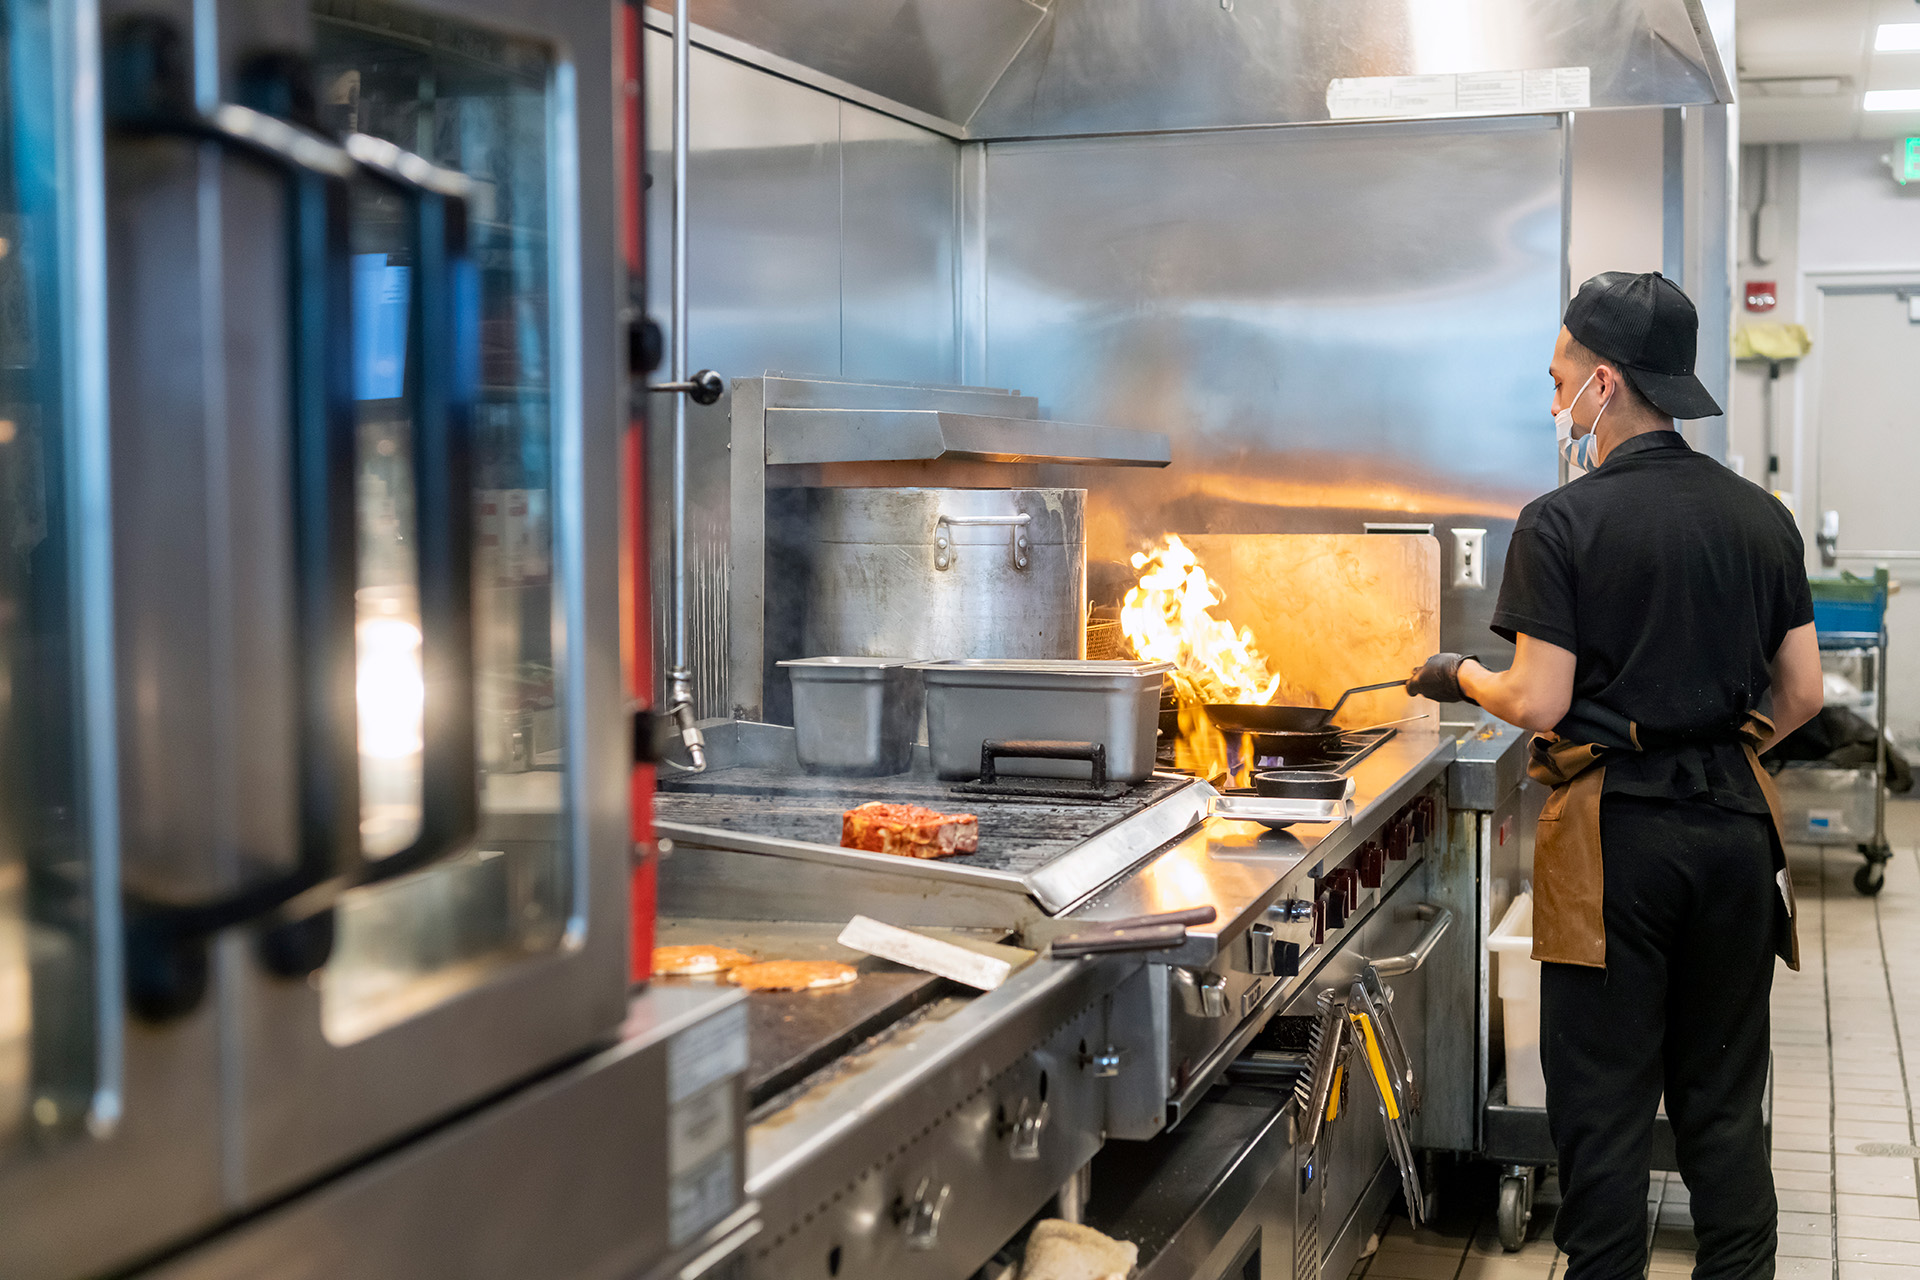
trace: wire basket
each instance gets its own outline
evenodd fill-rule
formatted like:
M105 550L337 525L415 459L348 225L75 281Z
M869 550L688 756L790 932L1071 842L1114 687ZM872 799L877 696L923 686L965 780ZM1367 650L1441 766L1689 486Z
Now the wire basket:
M1086 627L1086 657L1090 660L1120 660L1132 656L1119 621L1090 620Z

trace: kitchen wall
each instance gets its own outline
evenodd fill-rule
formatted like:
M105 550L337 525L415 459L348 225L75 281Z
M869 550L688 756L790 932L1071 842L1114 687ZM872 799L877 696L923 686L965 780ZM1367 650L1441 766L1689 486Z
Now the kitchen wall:
M776 371L910 381L957 381L956 311L958 145L950 139L697 46L691 53L691 149L688 188L689 369L714 368L729 381ZM688 406L688 531L689 631L697 711L704 716L727 714L729 486L728 401L711 408ZM646 66L648 312L668 333L671 319L671 40L650 28L643 37ZM650 466L656 671L664 683L670 651L668 575L671 398L656 395L650 418Z
M1799 313L1799 205L1801 148L1795 144L1743 148L1738 269L1735 281L1735 324L1797 321ZM1774 418L1781 473L1768 477L1767 412L1768 361L1737 361L1730 412L1730 459L1746 477L1787 494L1798 508L1793 444L1795 369L1785 364L1775 388ZM1771 313L1750 313L1744 306L1745 284L1756 280L1776 283L1778 304ZM1755 240L1756 213L1763 204L1773 206L1773 228L1766 261L1760 260Z
M1344 126L988 144L983 171L985 380L1036 395L1049 416L1169 432L1175 461L1166 471L1080 472L1070 482L1088 487L1089 565L1098 604L1102 564L1118 570L1130 554L1165 533L1361 532L1366 520L1434 523L1450 560L1454 527L1487 530L1487 586L1446 588L1442 643L1490 654L1500 647L1486 629L1514 516L1556 478L1545 369L1559 320L1563 135L1556 117L1496 121Z
M1760 204L1760 170L1771 167L1770 200L1779 208L1779 250L1771 263L1754 258L1750 217L1744 219L1735 323L1776 320L1806 324L1814 347L1807 359L1784 364L1775 391L1775 431L1781 467L1777 485L1792 499L1808 549L1809 567L1821 572L1813 541L1820 508L1835 500L1819 488L1821 402L1831 419L1846 422L1850 448L1892 461L1903 455L1914 431L1911 417L1891 419L1866 409L1885 388L1828 379L1822 394L1821 282L1842 287L1870 281L1920 281L1920 189L1897 187L1882 160L1891 144L1881 141L1748 148L1743 160L1743 208L1749 213ZM1908 562L1894 566L1907 581L1889 608L1889 722L1896 740L1920 748L1920 564ZM1734 452L1744 455L1748 477L1763 478L1766 362L1742 362L1737 372L1733 401ZM1780 303L1774 312L1759 316L1743 309L1744 282L1757 279L1778 282ZM1912 520L1907 541L1899 549L1920 548L1920 520ZM1912 369L1887 368L1884 377L1911 380ZM1862 572L1871 566L1853 562L1846 566ZM1853 541L1843 526L1842 545Z
M948 382L956 381L956 211L959 147L953 140L698 47L692 51L689 191L690 368L713 367L728 378L786 372ZM649 310L664 327L670 320L671 41L650 29L645 34L649 195Z
M1735 324L1775 321L1813 324L1818 300L1807 293L1807 276L1920 274L1920 190L1894 185L1882 160L1891 143L1881 141L1748 147L1743 162L1741 238ZM1784 365L1776 392L1776 432L1781 450L1779 487L1794 497L1810 542L1814 516L1808 505L1817 498L1808 433L1810 410L1803 402L1804 361ZM1766 362L1752 361L1738 367L1732 408L1734 452L1744 456L1748 477L1762 480ZM1761 202L1762 173L1769 173L1769 199L1779 210L1778 250L1773 260L1762 264L1754 256L1752 214ZM1740 305L1747 280L1777 282L1780 302L1773 312L1756 315ZM1813 335L1817 360L1820 334Z
M1359 532L1366 520L1436 524L1450 567L1454 527L1486 529L1487 586L1447 588L1444 642L1497 657L1502 647L1486 630L1514 515L1556 478L1544 371L1560 311L1564 134L1554 116L979 144L969 147L707 49L693 52L693 154L690 163L690 363L734 378L771 371L1012 386L1039 397L1047 416L1169 432L1175 438L1176 466L1164 472L1067 470L1053 479L1092 490L1093 555L1123 574L1126 555L1164 532ZM691 411L689 555L698 708L726 712L719 676L727 649L728 434L726 405ZM648 31L649 312L668 320L671 42ZM655 465L656 545L665 556L666 467ZM665 457L668 404L655 411L654 457Z
M1575 291L1583 281L1606 271L1644 272L1661 270L1664 262L1664 110L1658 107L1576 113L1574 122L1569 251L1569 283Z

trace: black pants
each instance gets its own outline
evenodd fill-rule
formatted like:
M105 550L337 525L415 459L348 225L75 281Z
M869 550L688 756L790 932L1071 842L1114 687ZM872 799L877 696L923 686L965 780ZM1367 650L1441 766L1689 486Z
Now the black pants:
M1602 802L1607 969L1546 963L1542 980L1542 1047L1549 1117L1564 1200L1553 1234L1569 1259L1568 1280L1626 1280L1642 1276L1647 1260L1648 1192L1653 1122L1661 1093L1672 1122L1698 1240L1696 1280L1766 1280L1774 1275L1777 1208L1761 1114L1769 1051L1769 1000L1774 962L1771 846L1767 820L1698 803L1609 796Z

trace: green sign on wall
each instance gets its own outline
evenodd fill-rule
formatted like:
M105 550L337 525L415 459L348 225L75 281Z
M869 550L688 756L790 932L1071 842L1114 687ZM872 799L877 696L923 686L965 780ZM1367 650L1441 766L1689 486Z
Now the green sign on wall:
M1904 139L1902 151L1902 163L1896 168L1896 176L1902 186L1920 180L1920 136Z

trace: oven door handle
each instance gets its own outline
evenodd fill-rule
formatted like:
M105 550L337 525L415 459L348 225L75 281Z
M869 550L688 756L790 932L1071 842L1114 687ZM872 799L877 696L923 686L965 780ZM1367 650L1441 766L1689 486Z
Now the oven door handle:
M473 408L477 378L477 277L468 244L469 178L377 138L358 133L347 135L343 146L363 172L397 192L409 205L417 258L408 345L413 369L413 467L424 690L420 831L411 845L377 860L363 862L354 882L364 884L392 879L462 852L471 845L479 830L477 757L473 542Z
M104 105L110 127L122 133L206 141L276 172L287 181L291 486L294 510L296 733L299 787L297 848L292 866L216 899L179 903L127 898L128 998L136 1013L150 1019L174 1018L196 1007L208 984L207 939L216 932L260 918L352 872L359 861L359 799L354 637L357 537L354 482L355 426L352 386L349 180L356 164L343 148L297 125L240 104L222 103L203 113L192 105L185 48L177 23L155 15L132 15L115 25L103 48ZM331 928L306 931L285 961L297 972L319 967L331 945Z
M1381 977L1403 976L1419 971L1453 923L1453 914L1449 909L1424 903L1419 910L1431 913L1430 923L1410 951L1405 953L1371 960L1372 969Z

